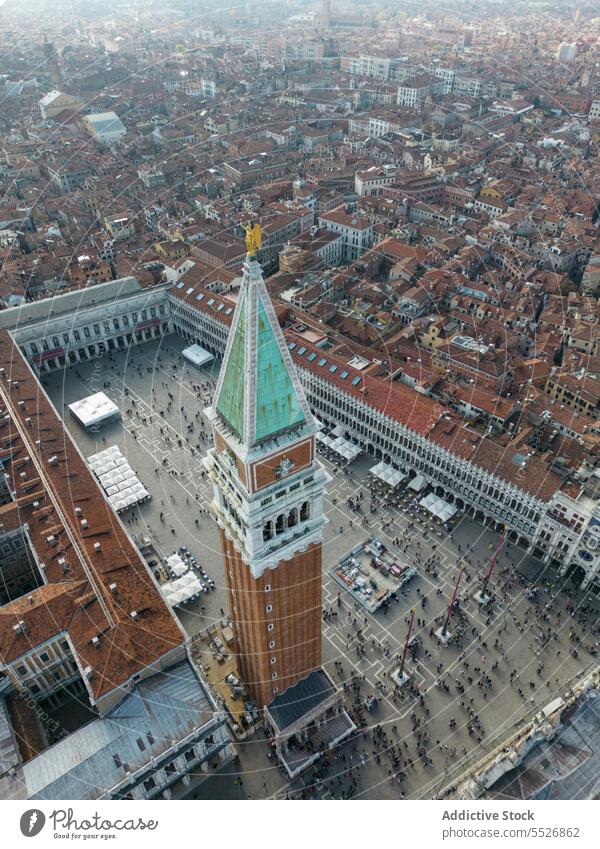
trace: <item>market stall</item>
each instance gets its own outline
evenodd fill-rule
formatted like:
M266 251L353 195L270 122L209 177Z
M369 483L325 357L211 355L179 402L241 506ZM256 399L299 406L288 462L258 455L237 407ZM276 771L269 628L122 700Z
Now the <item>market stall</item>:
M97 429L107 422L119 419L121 414L118 406L112 402L104 392L98 392L70 404L68 408L75 419L87 430Z
M112 507L119 513L139 503L145 502L151 497L117 446L112 446L87 458L88 464L100 483Z

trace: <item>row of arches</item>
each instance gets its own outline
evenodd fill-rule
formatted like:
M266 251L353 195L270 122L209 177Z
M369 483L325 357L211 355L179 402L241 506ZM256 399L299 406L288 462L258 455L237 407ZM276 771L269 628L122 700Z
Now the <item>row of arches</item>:
M520 500L515 494L503 491L492 482L485 481L475 473L461 468L450 458L440 458L430 449L425 456L415 456L415 444L410 436L396 436L397 445L391 450L392 443L391 430L387 428L390 438L381 440L384 447L373 442L363 441L347 430L344 436L355 443L363 446L366 451L377 459L393 465L400 463L411 466L414 473L421 472L452 490L456 488L477 500L490 499L506 511L517 512L523 524L524 534L532 534L534 529L529 523L537 524L542 516L536 509ZM366 435L369 428L362 425L361 414L357 411L354 427ZM325 423L330 424L317 403L316 413ZM373 429L381 430L381 426L372 418L371 439ZM340 415L338 420L343 420L344 416ZM474 491L467 494L467 489Z
M494 530L495 532L500 533L505 529L504 523L488 515L482 510L471 505L462 498L438 485L434 487L435 493L450 503L455 505L459 510L480 524L486 525ZM508 533L508 540L513 543L524 549L528 549L530 545L529 539L524 535L520 535L517 531L510 529Z
M294 527L300 523L307 521L310 517L310 505L308 501L304 501L300 507L294 507L287 513L281 513L275 519L268 520L263 527L263 540L268 541L280 535L289 529Z

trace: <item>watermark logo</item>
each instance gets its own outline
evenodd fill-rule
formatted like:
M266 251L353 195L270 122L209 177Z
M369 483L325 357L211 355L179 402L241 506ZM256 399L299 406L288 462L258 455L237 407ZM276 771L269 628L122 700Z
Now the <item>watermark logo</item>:
M27 837L33 837L38 835L42 830L45 824L46 820L45 814L40 809L31 809L26 811L21 815L20 824L21 833Z

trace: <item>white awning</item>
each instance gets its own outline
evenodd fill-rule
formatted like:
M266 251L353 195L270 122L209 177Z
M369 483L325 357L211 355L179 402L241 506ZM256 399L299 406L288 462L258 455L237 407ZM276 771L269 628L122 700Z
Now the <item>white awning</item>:
M441 522L446 522L456 514L457 508L447 502L443 499L431 492L430 494L421 499L419 503L433 515L437 517Z
M337 436L334 440L329 437L329 443L323 442L332 450L349 462L354 459L362 453L362 449L358 446L341 436Z
M418 474L413 480L409 482L408 487L412 490L416 492L420 492L426 485L427 481L424 476Z
M389 464L385 464L383 461L370 469L369 473L391 487L394 488L400 484L407 476L406 472L396 469Z

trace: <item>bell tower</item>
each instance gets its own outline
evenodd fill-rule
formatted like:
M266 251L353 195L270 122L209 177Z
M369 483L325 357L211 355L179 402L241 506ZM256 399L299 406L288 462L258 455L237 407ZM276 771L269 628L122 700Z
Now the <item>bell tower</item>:
M207 412L213 430L214 444L204 461L214 486L212 507L220 532L231 619L240 674L260 709L321 665L322 534L326 520L323 514L324 485L329 478L317 459L315 438L318 427L309 407L268 294L256 253L260 245L260 232L246 232L248 249L239 296L213 401Z
M44 34L43 50L46 60L46 65L48 73L53 84L57 89L61 87L62 83L61 73L58 61L58 55L54 43L48 42L46 34Z

